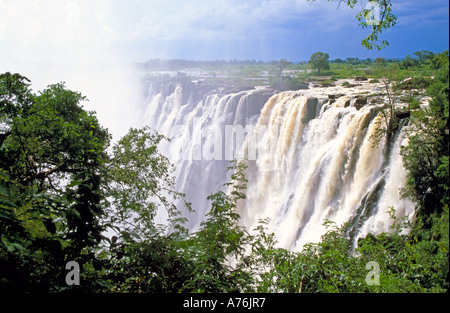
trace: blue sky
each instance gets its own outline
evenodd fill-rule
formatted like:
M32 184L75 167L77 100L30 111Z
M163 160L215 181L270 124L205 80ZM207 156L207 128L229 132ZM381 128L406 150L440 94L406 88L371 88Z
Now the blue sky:
M286 59L293 61L307 60L311 54L317 51L329 52L331 59L351 57L403 57L418 50L430 50L438 52L449 49L449 0L392 0L394 13L398 18L397 25L383 33L382 38L390 41L390 47L381 51L369 51L361 47L360 42L368 34L368 30L362 30L354 17L362 4L357 4L354 11L343 5L338 8L338 1L317 0L313 2L302 0L92 0L67 1L56 0L0 0L0 66L17 62L63 62L114 61L141 62L152 58L208 60L237 59L273 60ZM368 0L363 0L362 5L366 4Z

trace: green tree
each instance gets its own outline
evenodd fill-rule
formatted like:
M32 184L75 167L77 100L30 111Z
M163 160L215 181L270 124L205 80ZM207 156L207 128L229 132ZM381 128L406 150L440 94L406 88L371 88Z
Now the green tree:
M283 60L278 61L275 66L273 72L274 70L274 73L275 77L280 78L282 77L282 74L283 72L286 68L287 67L293 63L287 61L286 59L281 59Z
M329 57L328 53L320 52L315 52L310 58L309 62L308 62L312 68L317 70L319 73L324 70L329 70L330 66L328 61Z
M191 279L187 281L182 290L193 292L233 292L246 291L253 279L251 274L244 270L239 261L245 257L245 249L251 238L238 223L240 217L236 212L236 205L239 200L244 199L247 180L244 172L247 166L241 161L233 161L228 170L232 170L231 182L226 184L231 187L229 194L218 192L208 197L211 202L211 209L201 227L188 241L187 250L192 260L196 260L196 265ZM232 265L233 260L237 261L237 265Z
M107 165L106 182L106 193L110 199L108 214L110 224L127 231L133 231L143 238L150 236L159 231L153 221L160 207L165 210L170 222L175 226L183 223L184 219L180 217L180 210L174 205L175 201L181 199L184 195L175 191L175 179L173 175L174 168L167 158L159 152L157 147L159 143L167 138L153 131L147 125L141 129L132 129L113 146L111 155ZM190 211L190 204L186 202L186 208Z
M391 140L399 128L399 119L397 113L399 110L397 103L399 95L394 90L394 84L399 81L399 74L397 69L392 67L387 68L383 67L378 70L376 74L379 79L382 83L385 91L386 100L383 106L377 107L377 111L382 115L382 119L378 121L376 132L372 135L371 139L374 146L376 146L380 143L381 139L385 138L387 143L388 152L389 152Z
M396 24L397 18L393 13L391 0L372 0L363 7L363 3L361 1L361 10L357 13L355 17L359 23L360 27L364 29L371 28L371 33L361 41L361 45L367 49L371 50L375 49L380 50L387 47L389 44L387 40L380 40L379 37L382 32L392 27ZM339 0L338 8L343 3L352 9L356 7L358 0ZM306 0L309 1L317 1L315 0ZM335 0L327 0L331 2Z
M359 58L355 57L348 57L346 60L346 61L348 64L352 64L355 65L360 63L360 62Z
M135 200L136 195L130 194L131 200L122 201L128 194L123 194L123 185L116 198L121 209L114 211L113 216L125 215L120 223L115 222L118 234L111 239L109 248L102 253L103 278L115 292L227 292L252 290L252 276L242 261L245 257L245 248L253 238L246 233L242 227L238 225L239 215L235 212L237 202L245 197L246 180L244 175L245 165L241 162L233 162L229 169L232 171L231 182L226 184L231 188L230 193L218 192L208 198L211 202L211 209L198 231L189 235L179 219L171 219L169 225L157 227L154 223L154 209L149 213L150 202L146 204ZM128 161L124 163L120 157L116 160L124 170L120 176L131 176L129 183L122 179L124 186L130 186L130 192L134 192L134 180L138 179L157 184L164 176L159 173L149 174L151 166L159 164L156 144L162 137L144 135L149 134L148 130L136 131L141 134L136 137L133 130L118 143L114 149L121 155L125 152ZM143 134L147 143L142 145L145 149L126 148L130 142L139 142ZM137 198L144 199L149 195L144 190L151 191L151 187L142 186L139 190L145 192ZM151 164L157 161L142 173L143 167L134 168L132 164ZM131 175L124 171L131 166ZM148 153L140 159L140 152ZM111 173L112 177L117 177L116 173ZM135 174L145 176L137 178ZM166 172L164 161L162 166ZM126 215L128 211L134 215ZM147 163L149 158L154 160ZM234 259L236 265L231 264ZM136 156L138 162L134 162Z
M407 70L408 68L416 66L419 64L417 60L412 58L410 55L408 55L401 61L400 66L400 68L405 69Z
M68 90L63 84L52 85L38 94L33 94L29 87L29 80L18 74L5 73L0 76L1 155L0 162L0 225L1 229L0 262L2 269L0 284L2 290L31 291L142 291L145 285L147 291L166 291L181 287L184 273L192 273L192 269L186 270L191 262L179 255L181 238L188 233L182 226L183 220L173 200L183 196L173 190L172 164L158 152L157 145L164 137L152 132L149 128L133 129L107 152L110 136L106 130L100 126L93 112L87 112L79 105L85 98L79 93ZM77 261L81 267L81 286L68 287L65 283L65 266L68 261ZM169 220L166 226L157 225L154 220L157 210L166 209ZM110 238L104 237L107 229L118 234ZM148 284L143 284L145 277Z
M346 234L346 226L339 227L331 221L324 221L327 231L322 237L320 242L305 244L301 252L294 252L275 247L276 242L272 235L266 234L263 225L261 225L259 239L255 251L256 266L259 279L257 288L258 292L316 293L325 292L359 292L370 291L365 283L366 270L360 259L351 256L351 249L350 242Z
M29 86L29 80L18 74L5 73L0 76L0 115L3 122L1 136L0 163L8 201L14 208L1 206L2 245L0 247L0 262L6 276L2 278L2 287L26 291L39 290L61 290L65 285L63 275L66 261L78 261L82 267L91 261L93 250L102 239L101 217L104 212L101 204L104 198L101 191L102 178L105 170L104 166L107 158L106 149L110 139L108 132L100 126L93 112L87 112L79 105L85 98L79 93L68 90L63 84L52 85L38 94L33 94Z
M181 216L181 212L174 204L176 200L182 199L183 194L174 191L173 167L167 158L158 151L159 142L168 139L147 127L140 129L132 129L113 146L107 166L107 172L105 176L105 192L109 199L103 223L110 228L114 235L108 240L110 246L99 253L99 263L102 270L102 279L113 292L178 292L183 286L185 281L190 280L195 265L183 252L187 231L183 226L185 219ZM168 219L166 224L158 224L155 220L156 215L164 210ZM185 203L186 209L190 211L190 203Z
M422 51L417 51L413 53L417 58L419 64L423 64L427 62L432 62L433 58L434 60L435 55L432 51L424 50L420 50Z
M449 110L449 88L448 51L444 51L441 55L442 62L437 74L430 85L427 89L427 95L431 97L429 108L425 108L412 112L411 120L411 126L409 134L409 145L403 149L404 160L404 164L408 172L408 179L409 193L417 202L419 206L419 219L425 224L420 227L430 228L433 216L442 212L444 206L449 204L448 190L449 168L448 164L449 144L448 122Z
M370 234L358 240L358 247L356 250L356 255L363 262L376 261L380 268L380 285L370 286L370 291L377 292L444 292L448 287L448 209L439 220L435 220L436 232L443 235L440 241L430 240L419 240L414 232L409 234L406 230L410 228L409 222L405 221L405 218L397 218L395 210L392 206L388 212L392 220L391 233L382 233L376 236Z
M420 279L423 284L429 287L444 288L448 289L449 283L448 246L448 215L449 197L448 193L449 169L449 136L448 127L449 105L449 66L448 51L444 51L434 58L439 60L440 67L436 75L427 89L427 95L432 97L428 107L424 107L411 112L410 125L408 133L409 144L402 148L403 162L408 174L407 179L406 193L416 202L416 216L411 233L416 242L415 251L422 261L422 271Z
M381 57L377 57L375 61L378 66L382 66L385 67L387 63L385 59Z

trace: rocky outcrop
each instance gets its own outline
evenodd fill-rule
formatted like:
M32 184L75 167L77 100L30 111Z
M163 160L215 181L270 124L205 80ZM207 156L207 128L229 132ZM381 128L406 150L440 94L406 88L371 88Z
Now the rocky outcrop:
M336 100L337 99L345 95L343 94L328 94L329 104L331 104L335 102Z
M359 96L357 96L354 101L354 106L355 106L357 110L361 109L363 106L367 104L367 97Z
M396 118L399 120L403 119L411 117L410 116L410 111L396 111L395 114Z
M315 118L316 118L318 110L319 103L319 99L314 97L315 98L308 98L307 101L306 105L307 107L307 111L306 115L302 120L303 123L307 123L311 120Z

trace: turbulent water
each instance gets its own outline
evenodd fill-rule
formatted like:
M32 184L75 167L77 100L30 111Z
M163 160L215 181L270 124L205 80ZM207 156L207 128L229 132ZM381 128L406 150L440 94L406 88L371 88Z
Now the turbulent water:
M240 202L238 208L242 224L250 229L256 227L260 219L270 218L269 230L275 233L281 247L298 251L305 243L318 241L325 230L323 223L326 218L339 224L350 222L350 236L354 239L369 232L376 233L389 230L392 221L386 211L393 205L398 215L412 218L414 207L412 202L401 197L401 190L404 186L406 175L400 155L400 147L407 142L402 128L389 142L382 140L376 148L370 139L382 117L376 114L372 104L360 105L357 100L360 93L377 91L377 85L365 83L353 88L332 87L307 89L298 91L273 93L263 88L241 91L214 90L206 85L190 83L179 84L149 84L145 113L143 117L148 124L159 132L171 138L171 142L161 146L162 150L176 167L177 189L187 195L186 200L192 203L195 213L185 214L189 218L188 229L196 230L209 209L208 195L224 189L223 184L229 181L227 170L230 160L243 157L248 159L248 177L247 199Z

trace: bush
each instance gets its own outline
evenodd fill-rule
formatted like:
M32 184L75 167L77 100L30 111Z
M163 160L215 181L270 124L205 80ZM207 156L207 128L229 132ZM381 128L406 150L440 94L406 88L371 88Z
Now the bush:
M428 78L420 76L416 76L409 79L404 80L395 84L393 88L395 90L400 90L425 89L429 87L432 81Z

